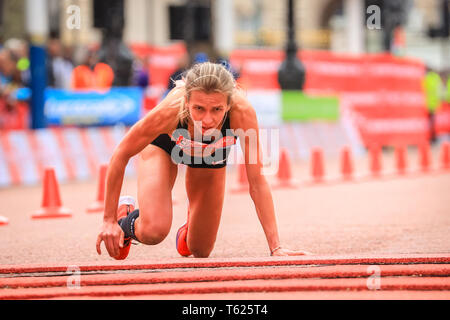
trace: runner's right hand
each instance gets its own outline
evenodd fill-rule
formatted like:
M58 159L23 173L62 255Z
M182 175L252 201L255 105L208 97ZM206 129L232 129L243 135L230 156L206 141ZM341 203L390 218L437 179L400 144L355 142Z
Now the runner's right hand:
M110 256L114 258L114 257L118 256L120 252L119 249L123 247L124 237L124 233L123 231L117 222L104 222L101 228L101 230L97 238L96 247L98 255L101 255L101 249L100 247L102 240L105 244L105 246Z

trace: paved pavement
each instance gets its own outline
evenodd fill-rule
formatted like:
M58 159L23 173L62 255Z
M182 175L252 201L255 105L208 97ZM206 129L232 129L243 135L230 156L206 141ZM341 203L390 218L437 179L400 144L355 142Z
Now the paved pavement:
M390 290L367 290L367 275L362 278L365 266L342 266L350 269L330 268L334 275L329 280L314 277L314 266L321 263L313 261L307 266L310 278L296 275L289 279L283 277L299 270L300 266L277 266L281 278L271 279L272 267L264 267L259 279L238 279L227 281L227 286L219 282L223 290L215 289L214 284L195 286L200 290L187 292L182 289L186 284L174 282L170 294L155 294L171 286L156 283L130 284L111 293L117 296L125 291L128 298L186 298L189 292L189 298L214 299L231 295L237 299L291 299L308 299L397 298L404 299L449 298L448 268L450 249L450 202L447 198L450 187L450 173L441 171L427 174L408 174L401 176L393 174L395 170L390 168L390 174L381 179L359 179L353 182L341 182L336 174L332 183L313 185L303 183L296 189L274 189L273 194L282 244L294 249L302 249L313 253L312 259L323 257L374 257L412 255L433 256L445 259L439 263L429 262L412 270L400 262L375 261L372 265L382 265L399 271L402 275L386 276L385 283ZM95 199L96 181L64 184L60 186L63 205L73 211L72 219L32 220L30 215L41 206L41 187L19 187L0 190L0 215L9 218L9 224L0 228L0 265L61 264L65 267L89 263L101 266L116 262L109 257L103 247L103 256L97 256L95 242L102 220L102 214L88 214L84 211ZM236 169L229 167L227 190L221 223L215 247L210 258L205 260L223 259L260 260L269 259L267 244L249 194L235 194L228 191L237 183ZM126 261L118 263L124 265L140 261L152 262L199 261L205 259L180 258L175 249L175 233L186 220L186 198L184 188L183 170L180 170L173 193L175 199L173 225L168 237L157 246L135 245ZM5 285L0 291L0 296L17 295L24 297L42 292L66 292L64 288L44 288L6 289ZM77 292L101 298L104 287L101 276L94 286ZM307 178L308 165L297 161L292 168L294 177ZM127 179L122 190L123 194L136 195L136 179ZM127 278L113 269L104 276L118 277L117 282ZM236 268L236 274L257 267L250 265ZM339 275L343 271L355 273L348 279L342 279ZM356 165L364 175L365 162L361 160ZM19 272L11 274L4 274L1 278L27 275ZM229 270L212 269L213 274L222 272L233 275ZM327 166L337 173L337 162ZM427 269L430 276L416 277ZM261 296L266 285L273 289ZM261 290L237 290L247 286ZM164 275L174 270L158 269ZM56 298L69 297L60 293ZM189 268L179 272L194 272ZM43 294L44 299L55 296ZM273 176L268 178L271 183L275 181Z

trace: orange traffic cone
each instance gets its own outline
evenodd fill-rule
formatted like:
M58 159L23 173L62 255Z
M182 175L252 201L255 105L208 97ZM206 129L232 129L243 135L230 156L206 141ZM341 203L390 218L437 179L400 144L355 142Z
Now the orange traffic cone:
M422 171L428 171L430 168L430 147L428 142L425 142L419 145L419 164Z
M441 159L441 168L444 169L450 169L450 143L448 142L443 142L441 146L441 151L440 155Z
M282 148L280 152L279 162L279 166L278 170L277 175L278 182L275 187L286 188L295 188L297 187L292 178L291 164L288 152L285 148Z
M9 219L3 216L0 216L0 226L8 225L9 223Z
M348 147L344 147L341 151L341 173L344 180L348 180L352 179L353 171L353 166L351 152L349 148Z
M400 174L404 174L406 173L407 163L407 152L406 147L402 145L398 145L395 150L396 160L396 164L397 172Z
M104 164L100 166L99 173L98 181L97 196L96 201L91 204L87 209L86 212L89 213L100 213L104 211L105 190L106 176L108 165Z
M55 172L53 168L46 168L44 172L43 185L43 193L41 209L35 211L32 217L33 219L52 218L58 218L71 217L72 215L71 211L67 209L62 207L58 183L56 177Z
M313 179L314 182L321 182L323 181L324 173L323 154L322 149L318 148L316 148L312 150L311 157L311 172Z
M231 189L231 192L235 193L239 193L248 191L249 186L247 176L246 170L245 163L239 163L238 166L238 185Z
M382 168L381 155L382 157L381 147L377 145L374 145L369 148L370 160L370 170L373 176L377 177L378 175L379 177Z

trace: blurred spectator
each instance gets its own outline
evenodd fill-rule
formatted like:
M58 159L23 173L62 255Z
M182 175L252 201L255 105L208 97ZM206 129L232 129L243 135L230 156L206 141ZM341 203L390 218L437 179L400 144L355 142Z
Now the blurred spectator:
M55 76L53 60L60 56L60 44L58 39L53 38L48 40L47 45L47 58L46 62L47 74L47 85L53 87L55 87Z
M438 109L441 103L441 98L443 97L442 82L440 75L436 72L428 68L423 84L425 90L426 102L428 110L433 113Z
M21 71L17 67L19 59L9 48L2 48L0 51L0 129L22 129L27 128L28 108L25 102L18 101L18 93L23 84L22 81ZM26 95L21 94L20 96L26 99Z
M28 55L29 54L29 50L27 42L23 40L14 38L6 41L4 47L12 52L14 56L18 59L16 67L20 75L20 82L25 85L28 85L30 81L30 76L31 78L29 67L30 69L30 63Z
M238 70L231 65L228 59L223 57L219 57L216 63L222 64L225 68L231 72L235 80L237 80L240 76L240 70Z
M147 88L150 83L149 67L148 62L148 56L144 56L146 57L136 59L134 62L134 70L133 85L138 86L144 89Z
M60 42L60 40L56 38L53 38L48 41L47 48L48 55L47 58L47 76L48 85L52 87L57 88L69 89L71 80L70 76L73 69L73 65L70 60L66 59L63 55L63 47Z
M194 64L196 63L200 63L207 62L209 59L207 54L203 52L199 52L195 54L194 60Z
M449 74L447 81L446 100L450 105L450 75Z
M93 76L91 70L92 57L92 53L86 48L83 47L78 49L77 54L76 60L79 62L77 67L74 68L71 77L71 87L74 89L82 89L91 88L93 85Z
M431 142L436 142L435 129L435 113L439 108L441 104L441 98L443 97L442 82L441 78L438 73L434 71L427 67L427 72L423 81L423 85L425 94L426 101L426 105L429 117Z
M64 60L65 60L73 66L74 65L73 56L74 52L73 51L73 47L68 45L63 45L62 50L62 56Z
M99 62L95 51L82 48L79 57L80 65L74 68L72 74L72 89L108 89L112 86L114 78L114 73L111 67L105 63Z
M114 73L112 69L108 64L99 62L97 63L96 63L93 70L94 76L94 87L98 88L99 89L107 89L111 88L112 85L114 80Z
M8 49L4 48L0 51L0 92L1 100L5 102L7 110L12 110L15 102L14 96L14 92L21 84L21 80L20 73L16 66L18 60L16 56Z
M179 59L177 63L177 69L170 75L167 88L167 91L169 91L175 87L175 81L183 79L182 78L183 73L187 70L187 69L189 65L189 58L188 54L183 54Z

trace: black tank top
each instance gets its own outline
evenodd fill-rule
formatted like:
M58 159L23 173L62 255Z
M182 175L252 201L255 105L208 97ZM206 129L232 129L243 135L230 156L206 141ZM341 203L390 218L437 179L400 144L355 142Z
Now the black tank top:
M230 123L229 114L227 113L219 134L217 132L215 136L202 136L202 141L194 141L194 137L191 137L187 129L187 124L183 125L179 122L175 131L172 136L172 140L175 143L174 148L171 153L172 159L178 163L182 163L191 167L206 168L219 168L225 166L232 146L236 143L237 138L233 133L230 127Z

